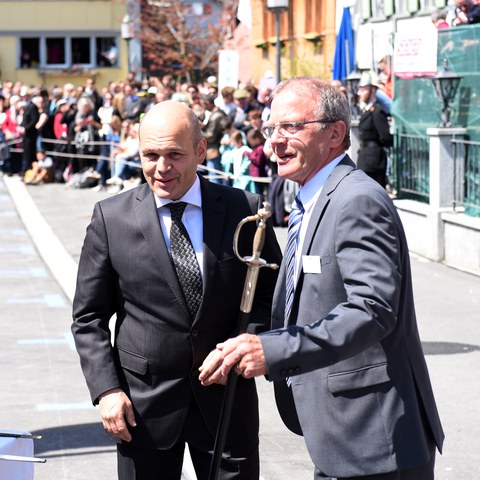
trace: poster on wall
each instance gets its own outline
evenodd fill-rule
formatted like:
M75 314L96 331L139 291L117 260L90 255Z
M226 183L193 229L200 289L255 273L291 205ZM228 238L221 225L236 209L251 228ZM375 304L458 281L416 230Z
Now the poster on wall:
M219 91L226 86L230 86L236 88L238 84L239 64L239 52L236 50L219 50L219 64L218 85Z
M424 30L401 31L396 33L394 45L394 59L393 66L394 74L399 77L405 79L424 76L431 76L437 74L437 62L438 34L436 29L428 28Z

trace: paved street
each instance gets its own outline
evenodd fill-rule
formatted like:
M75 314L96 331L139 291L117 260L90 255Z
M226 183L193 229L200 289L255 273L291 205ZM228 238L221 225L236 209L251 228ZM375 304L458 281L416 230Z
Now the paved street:
M58 184L25 187L17 177L0 178L0 323L2 334L0 354L0 375L2 386L0 398L0 428L32 431L44 437L35 442L37 456L47 458L47 463L34 466L37 480L83 480L87 478L115 479L115 445L104 433L100 423L97 409L92 408L70 333L71 307L76 266L86 227L95 202L108 194L84 190L74 190ZM419 327L446 435L444 455L437 457L436 478L440 480L472 480L480 478L480 380L480 278L413 256L412 261ZM275 408L271 387L261 378L258 382L260 394L262 479L267 480L311 480L312 468L301 438L289 433L282 425ZM278 232L281 243L285 243L285 229Z

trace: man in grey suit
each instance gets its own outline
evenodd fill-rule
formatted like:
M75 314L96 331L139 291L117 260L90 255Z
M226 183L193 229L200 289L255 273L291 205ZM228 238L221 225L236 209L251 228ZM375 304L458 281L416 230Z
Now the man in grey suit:
M260 197L232 188L213 184L196 174L197 166L203 162L207 147L194 112L180 103L168 101L156 105L145 115L140 127L140 152L142 167L147 183L137 188L100 202L95 207L80 258L76 293L73 308L73 334L93 403L99 405L103 426L117 441L118 476L122 480L180 480L184 449L187 442L198 479L203 480L208 476L224 387L219 385L213 390L203 388L197 378L200 364L217 343L235 334L246 270L246 266L234 256L232 235L241 219L256 213L260 205ZM259 478L258 441L258 403L254 380L241 379L237 387L231 422L219 475L220 479L250 480ZM276 277L274 272L262 269L252 312L252 321L267 326ZM272 227L268 224L263 255L269 262L278 262L282 257ZM243 231L238 244L240 255L251 255L255 226L250 221ZM116 317L114 332L110 332L110 319Z
M264 128L278 166L279 175L298 182L301 188L294 203L290 221L287 248L274 295L271 331L258 335L245 334L218 345L201 368L200 380L205 385L224 381L231 367L246 378L262 375L275 382L277 406L286 425L304 438L315 467L315 478L395 480L404 479L420 480L433 479L435 449L441 450L444 438L417 329L407 243L399 216L387 193L363 172L357 169L345 152L349 147L350 116L348 103L342 93L318 79L305 77L283 82L274 91L269 122Z

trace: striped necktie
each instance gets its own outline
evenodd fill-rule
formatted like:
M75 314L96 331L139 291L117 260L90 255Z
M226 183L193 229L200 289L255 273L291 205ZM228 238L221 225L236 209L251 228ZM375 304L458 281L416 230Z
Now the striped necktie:
M286 291L285 314L285 324L287 323L292 309L295 287L295 258L302 219L303 219L304 209L298 194L292 204L292 209L289 217L288 228L287 245L285 257L286 265Z

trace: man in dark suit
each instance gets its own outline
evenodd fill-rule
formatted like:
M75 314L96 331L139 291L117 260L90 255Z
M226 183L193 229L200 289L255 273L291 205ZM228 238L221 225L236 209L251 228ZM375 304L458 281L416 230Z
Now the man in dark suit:
M304 438L315 467L315 478L395 480L433 480L435 449L441 450L444 438L417 329L407 242L395 207L383 188L358 169L345 153L349 147L350 114L348 104L343 94L320 80L304 77L280 83L274 93L270 120L263 130L270 140L279 175L295 181L301 186L290 215L287 247L273 299L272 331L257 335L244 334L217 346L201 368L200 380L206 385L224 381L226 373L233 367L246 378L266 374L275 384L277 405L286 425Z
M33 162L36 161L36 147L38 132L36 125L39 120L40 115L39 108L42 102L42 98L39 96L35 96L30 100L28 100L24 110L23 118L21 124L22 143L23 151L22 172L23 176L27 170L31 168Z
M358 157L357 166L372 178L385 188L387 183L387 154L385 149L393 146L393 136L390 132L390 125L386 114L377 99L377 91L379 87L379 82L374 72L363 74L359 84L358 96L363 107L363 112L360 118L358 127L359 131L360 145L358 152Z
M232 235L241 219L256 213L260 205L260 198L237 189L212 184L197 175L196 168L205 159L206 145L194 112L180 103L167 101L154 106L145 116L140 127L140 153L143 171L147 183L135 189L100 202L95 207L80 258L76 293L74 301L72 330L84 373L94 404L99 404L104 429L117 440L118 473L121 480L180 480L185 443L189 445L190 455L199 480L207 478L224 390L221 385L212 390L201 387L198 377L198 368L208 353L219 342L233 335L236 327L246 270L246 266L234 256ZM259 477L257 398L254 381L242 379L236 391L231 421L220 471L220 479L254 479ZM252 321L265 326L268 322L276 274L264 268L260 273L253 309ZM282 257L271 226L268 224L263 258L277 263ZM255 226L249 221L239 240L240 255L251 255ZM109 321L116 314L116 325L109 329ZM177 207L185 208L183 214L177 212ZM192 274L185 278L183 268ZM188 250L193 258L184 258Z

